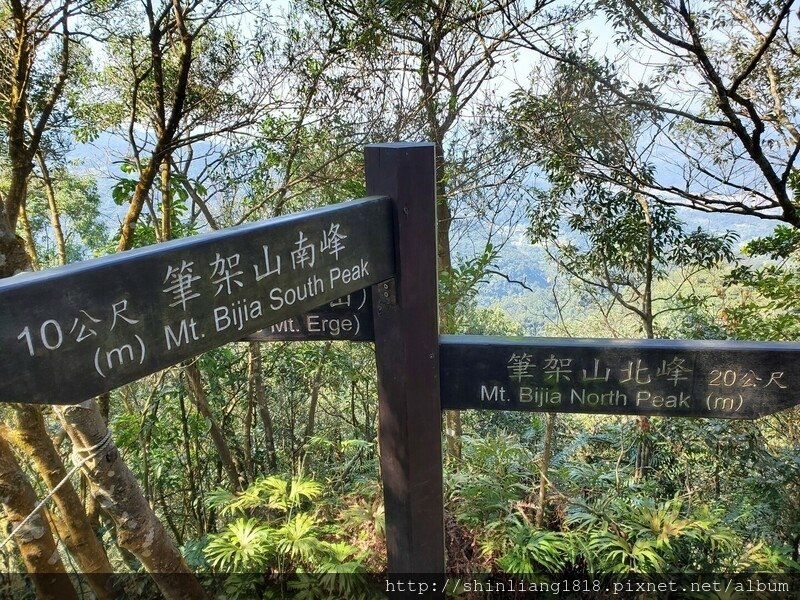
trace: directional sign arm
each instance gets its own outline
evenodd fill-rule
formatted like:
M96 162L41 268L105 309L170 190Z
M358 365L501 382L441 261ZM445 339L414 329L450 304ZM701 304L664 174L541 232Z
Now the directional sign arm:
M441 336L440 371L442 408L607 414L620 414L745 419L759 418L800 404L800 371L796 367L800 358L800 343L656 340L605 340L546 338L510 338L467 336Z
M391 205L387 197L374 197L162 244L42 272L0 280L0 402L64 404L77 403L278 322L303 313L394 275Z

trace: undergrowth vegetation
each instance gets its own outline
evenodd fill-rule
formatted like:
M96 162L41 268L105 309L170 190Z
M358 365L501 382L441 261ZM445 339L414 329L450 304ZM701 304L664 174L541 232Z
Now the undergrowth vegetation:
M625 575L730 572L782 572L799 569L796 546L800 516L800 463L789 449L772 447L770 439L751 423L655 419L644 434L633 418L564 416L557 419L557 446L549 465L546 522L541 528L534 524L540 478L541 423L534 415L520 431L491 431L464 437L462 460L448 463L445 476L449 570L456 573L514 573L532 578L582 576L598 573ZM368 574L381 570L385 560L383 506L379 488L358 477L345 484L344 493L334 492L336 481L297 474L260 478L237 495L221 489L207 495L207 504L215 509L223 526L203 541L204 568L221 573L255 573L237 593L241 594L269 580L269 573L303 572L320 573L292 583L295 593L311 588L341 592L340 586L365 584ZM636 454L645 442L650 452L645 473L637 475ZM767 481L781 480L780 491L764 494ZM361 476L373 471L375 463L365 463ZM333 575L344 573L364 576L341 578ZM367 595L367 587L350 590Z

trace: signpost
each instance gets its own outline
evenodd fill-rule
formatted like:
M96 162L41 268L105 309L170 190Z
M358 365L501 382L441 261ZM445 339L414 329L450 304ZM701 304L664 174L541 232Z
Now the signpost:
M273 341L326 341L330 340L369 341L374 340L372 304L371 290L366 288L335 300L323 307L301 315L293 317L244 337L244 341L268 342Z
M439 397L438 282L436 255L436 182L434 144L387 144L366 147L367 193L388 195L393 199L396 278L373 288L376 360L378 376L380 460L384 491L388 568L391 573L443 573L445 566L442 459L441 448L441 414Z
M441 396L443 409L472 409L749 419L774 413L800 404L800 371L796 367L800 351L800 343L774 343L711 341L564 339L560 338L510 338L467 336L443 336L441 343Z
M389 570L406 573L439 573L444 571L444 537L438 369L438 325L435 220L435 166L433 144L387 144L367 147L365 159L369 198L167 243L37 273L25 274L0 281L0 402L76 404L218 346L243 339L375 339L378 373L381 461L383 475Z
M225 343L241 340L375 340L378 378L380 450L385 502L388 564L390 573L442 573L444 569L441 433L441 409L476 409L752 419L800 404L800 371L796 367L800 343L779 343L642 340L599 340L438 336L436 249L436 176L433 144L382 144L367 147L365 155L368 198L46 271L0 280L0 402L67 404L80 402Z
M75 404L171 365L391 277L394 273L391 199L374 197L162 244L42 272L18 276L0 281L0 402Z

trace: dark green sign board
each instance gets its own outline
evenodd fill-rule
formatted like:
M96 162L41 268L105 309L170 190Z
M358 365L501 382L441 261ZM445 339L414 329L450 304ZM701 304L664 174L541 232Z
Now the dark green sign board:
M198 354L310 310L394 276L393 220L390 198L374 197L176 241L42 272L22 275L0 281L0 402L66 404L80 402Z
M467 409L726 418L750 419L774 413L800 404L800 344L714 341L575 339L547 338L509 338L466 336L442 336L440 348L441 401L443 409Z

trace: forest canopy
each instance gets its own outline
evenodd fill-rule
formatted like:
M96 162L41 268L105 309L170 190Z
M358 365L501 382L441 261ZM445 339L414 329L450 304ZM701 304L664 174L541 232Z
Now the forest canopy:
M1 0L0 5L0 278L38 271L366 196L363 146L394 141L432 142L435 154L439 328L442 333L568 337L800 341L800 6L794 1L463 0ZM76 406L31 406L22 398L0 398L0 523L8 536L0 550L6 573L84 573L73 589L34 577L27 596L77 598L89 588L101 600L132 581L152 595L204 597L203 576L225 576L230 597L255 597L280 573L351 573L341 581L311 576L295 592L323 589L332 597L368 595L357 576L386 570L384 500L380 480L375 352L371 344L325 342L230 343ZM800 413L797 408L754 421L463 411L444 412L446 569L453 572L566 575L800 571ZM111 582L112 573L183 574L173 582L157 576Z

